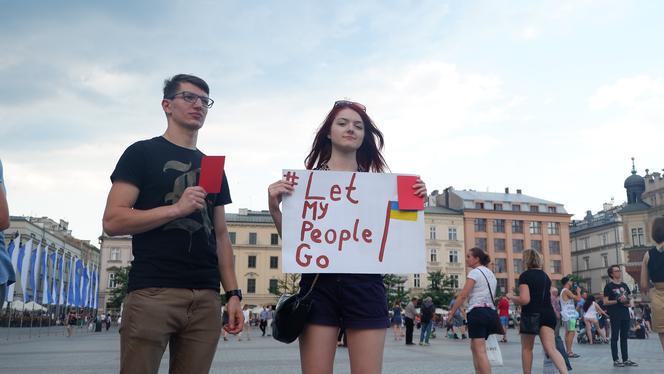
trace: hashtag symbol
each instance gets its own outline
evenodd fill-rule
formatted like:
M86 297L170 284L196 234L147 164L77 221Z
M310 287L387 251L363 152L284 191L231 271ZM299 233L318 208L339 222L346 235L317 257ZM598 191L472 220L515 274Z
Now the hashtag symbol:
M292 183L293 186L295 186L299 184L296 182L299 178L296 174L295 172L290 172L289 170L284 176L286 181Z

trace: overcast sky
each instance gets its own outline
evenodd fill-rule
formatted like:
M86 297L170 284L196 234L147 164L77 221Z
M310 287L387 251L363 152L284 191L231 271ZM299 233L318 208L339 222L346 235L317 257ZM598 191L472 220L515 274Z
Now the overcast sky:
M267 185L280 177L281 168L301 168L315 132L335 100L345 97L362 103L386 137L385 157L392 172L421 174L430 191L447 187L499 192L508 187L536 197L561 203L577 218L601 209L604 202L625 200L624 180L629 174L633 155L639 173L664 169L664 51L662 44L664 3L657 1L255 1L114 1L96 5L86 1L51 2L0 0L0 140L11 215L45 216L68 220L75 236L96 242L113 168L124 149L133 142L162 134L166 124L160 104L163 79L178 73L192 73L207 80L216 101L199 136L199 148L207 154L224 155L233 201L226 211L267 209Z

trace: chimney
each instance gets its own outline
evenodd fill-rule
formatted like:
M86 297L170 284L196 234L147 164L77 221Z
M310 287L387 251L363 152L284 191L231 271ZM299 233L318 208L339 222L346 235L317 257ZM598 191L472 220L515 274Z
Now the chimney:
M505 194L509 194L509 187L506 187L505 190Z
M522 190L521 189L517 189L516 192L518 194L522 194Z

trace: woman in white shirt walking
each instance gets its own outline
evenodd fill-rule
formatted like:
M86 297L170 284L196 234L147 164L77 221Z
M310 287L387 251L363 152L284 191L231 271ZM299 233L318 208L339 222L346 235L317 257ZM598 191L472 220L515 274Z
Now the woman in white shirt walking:
M490 334L498 333L496 325L497 314L493 296L495 293L497 282L496 278L492 271L486 267L490 262L490 257L482 249L475 247L470 249L466 255L466 264L473 269L469 273L465 284L448 315L447 322L450 323L456 311L468 297L468 304L467 315L469 336L471 340L471 350L473 357L473 362L476 374L491 374L491 369L486 352L486 340Z

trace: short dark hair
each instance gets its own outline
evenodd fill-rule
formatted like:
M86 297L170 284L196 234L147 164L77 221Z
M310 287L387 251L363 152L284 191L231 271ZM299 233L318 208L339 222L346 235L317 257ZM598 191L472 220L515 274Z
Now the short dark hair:
M613 278L612 273L613 273L613 269L616 268L620 269L620 266L616 264L612 265L607 268L607 276L608 274L609 278Z
M186 82L195 85L209 95L210 92L208 84L202 79L196 76L185 74L178 74L164 81L163 96L164 99L169 99L173 97L178 91L181 83Z
M652 232L651 234L652 238L655 242L659 244L664 242L664 216L660 216L660 217L655 218L652 224Z
M469 251L472 256L479 258L480 262L480 264L484 266L488 265L491 261L490 256L482 249L478 247L474 247L469 250Z
M570 278L566 276L561 279L561 284L564 288L565 284L567 284L570 280Z

